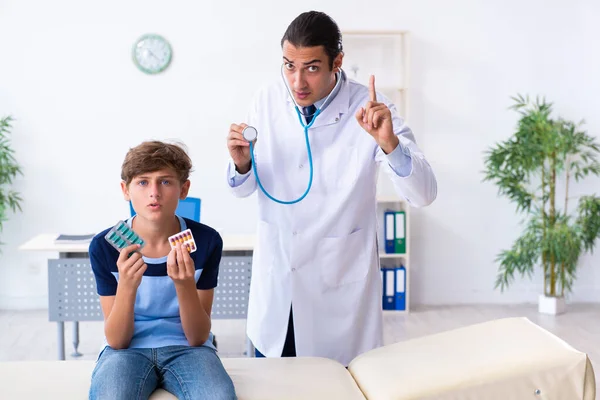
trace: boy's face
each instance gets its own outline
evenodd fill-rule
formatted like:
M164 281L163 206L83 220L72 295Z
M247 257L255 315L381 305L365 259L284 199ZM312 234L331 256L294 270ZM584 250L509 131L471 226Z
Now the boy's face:
M139 216L150 221L157 221L166 220L174 216L178 204L178 200L186 198L189 190L190 182L189 180L182 184L174 171L168 168L153 172L144 173L134 178L128 186L123 181L121 184L125 200L131 201L134 209Z

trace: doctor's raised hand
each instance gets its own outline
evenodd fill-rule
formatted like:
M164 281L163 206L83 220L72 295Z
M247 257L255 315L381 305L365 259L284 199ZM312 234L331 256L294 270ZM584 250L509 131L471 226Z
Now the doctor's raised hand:
M369 100L364 107L360 108L355 115L356 118L361 127L371 135L386 154L391 153L398 145L399 141L398 137L394 134L391 113L388 107L383 103L377 102L375 86L375 78L371 74L369 82Z
M247 124L244 123L240 124L231 124L229 134L227 140L227 146L230 154L235 164L238 173L243 174L247 173L251 167L251 160L249 142L244 139L242 133Z

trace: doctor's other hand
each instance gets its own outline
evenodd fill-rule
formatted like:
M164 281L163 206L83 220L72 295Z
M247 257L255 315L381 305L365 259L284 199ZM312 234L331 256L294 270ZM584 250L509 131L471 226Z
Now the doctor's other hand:
M397 147L399 140L393 131L392 119L391 112L385 104L377 102L375 86L375 78L371 74L369 82L369 100L366 105L358 110L355 116L360 126L371 135L386 154L391 153Z
M242 134L243 130L248 124L243 123L239 125L235 124L231 124L229 134L227 140L227 144L229 152L235 164L236 169L239 174L244 174L251 170L251 160L249 144L244 138Z

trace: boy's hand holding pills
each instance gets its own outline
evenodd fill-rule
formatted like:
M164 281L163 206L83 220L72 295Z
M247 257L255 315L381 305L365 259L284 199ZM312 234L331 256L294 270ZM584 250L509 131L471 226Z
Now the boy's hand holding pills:
M167 274L173 280L175 284L179 284L187 282L195 283L195 264L190 256L190 252L181 243L177 242L169 254L167 260Z
M139 252L140 244L133 244L121 249L117 262L117 266L119 274L119 286L135 290L139 287L143 275L147 268L147 266L143 259L141 253Z

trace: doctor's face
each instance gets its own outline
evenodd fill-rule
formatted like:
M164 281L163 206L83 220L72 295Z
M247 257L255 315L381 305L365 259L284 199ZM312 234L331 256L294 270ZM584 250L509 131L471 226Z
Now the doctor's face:
M329 58L325 51L323 46L307 47L296 47L287 41L285 41L283 47L283 69L285 78L295 99L299 106L304 107L309 106L326 97L333 89L336 83L335 74L341 66L343 55L339 54L335 59L333 64L333 68L330 68Z

